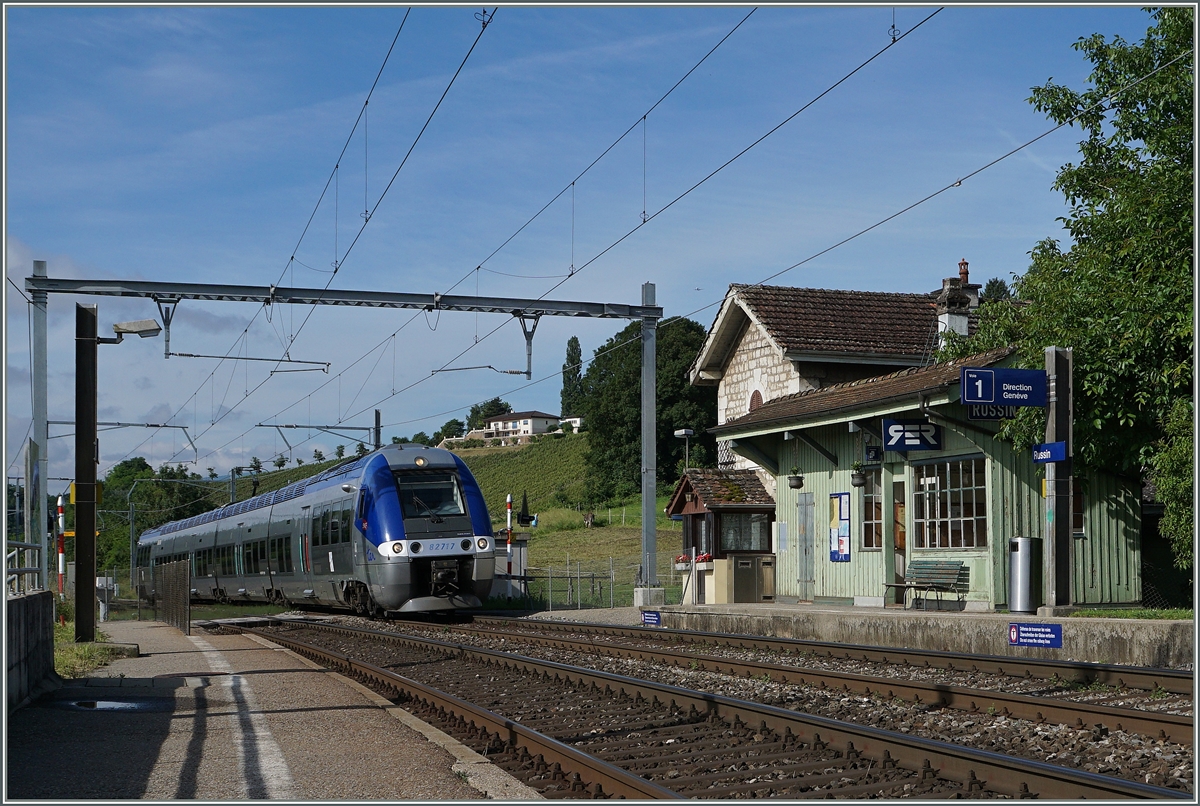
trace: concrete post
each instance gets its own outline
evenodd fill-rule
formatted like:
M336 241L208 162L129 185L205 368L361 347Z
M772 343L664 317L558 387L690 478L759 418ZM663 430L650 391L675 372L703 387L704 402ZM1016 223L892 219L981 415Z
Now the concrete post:
M1045 568L1044 578L1045 604L1048 608L1072 605L1071 573L1073 565L1071 531L1071 499L1073 451L1073 358L1071 348L1045 347L1045 368L1048 378L1048 410L1045 436L1046 442L1066 442L1067 460L1059 463L1051 462L1046 464L1046 532L1044 544Z
M76 508L76 616L75 640L82 643L95 642L95 558L97 427L97 306L76 304L75 502Z
M49 513L45 492L48 486L48 445L47 398L48 392L47 371L47 312L48 294L44 291L31 291L33 343L32 347L33 419L32 439L38 444L38 476L40 488L31 508L40 547L38 588L47 588L50 551L47 537ZM34 260L33 265L33 275L43 277L47 275L47 261Z
M663 591L659 586L656 571L656 337L657 318L645 316L642 320L642 387L641 391L642 479L642 564L641 597L635 592L635 605L663 603ZM642 287L642 305L646 307L655 306L655 284L646 282Z

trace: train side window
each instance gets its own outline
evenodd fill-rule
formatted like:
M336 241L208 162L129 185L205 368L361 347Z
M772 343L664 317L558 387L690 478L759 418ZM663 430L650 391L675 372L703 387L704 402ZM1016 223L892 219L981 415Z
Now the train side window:
M352 533L351 529L352 511L349 501L342 508L341 519L341 542L350 542Z

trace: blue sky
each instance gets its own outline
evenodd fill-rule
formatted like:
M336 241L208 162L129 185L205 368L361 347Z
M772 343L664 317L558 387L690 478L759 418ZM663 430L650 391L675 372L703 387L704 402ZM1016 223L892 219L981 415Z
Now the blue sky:
M500 8L386 196L381 194L477 35L476 8L415 8L408 17L367 110L338 167L336 186L316 204L406 11L405 7L5 7L5 274L21 288L35 258L48 261L49 276L322 287L339 259L335 288L537 297L687 189L888 44L893 7L760 8L637 128L508 245L476 267L624 132L750 11L749 7ZM710 180L564 283L553 298L638 303L641 283L652 281L667 315L689 315L707 327L729 283L757 282L900 210L1051 127L1027 102L1031 87L1050 80L1083 89L1089 70L1072 43L1095 32L1139 41L1150 21L1138 7L948 7ZM566 340L577 334L588 357L623 321L543 318L533 346L533 383L487 370L430 374L469 347L453 365L525 369L524 341L517 323L500 316L319 308L265 311L247 303L184 302L172 326L171 351L277 358L292 337L291 358L332 363L331 371L266 375L270 363L163 357L162 338L100 347L100 420L186 425L199 451L186 447L177 430L118 429L101 434L101 472L131 455L225 471L287 450L268 422L367 426L380 407L386 437L434 430L497 394L516 407L557 413ZM1077 159L1078 131L1065 128L936 199L771 282L782 285L915 292L934 290L966 258L975 281L1022 272L1038 239L1062 236L1063 199L1051 186L1058 167ZM158 314L149 300L53 296L50 303L50 420L74 419L73 302L99 305L100 327ZM6 281L6 467L16 475L30 420L28 305ZM313 431L288 436L302 459L351 441ZM72 440L51 439L51 477L72 475ZM896 7L895 27L908 32L937 7ZM375 212L349 256L344 252L377 201Z

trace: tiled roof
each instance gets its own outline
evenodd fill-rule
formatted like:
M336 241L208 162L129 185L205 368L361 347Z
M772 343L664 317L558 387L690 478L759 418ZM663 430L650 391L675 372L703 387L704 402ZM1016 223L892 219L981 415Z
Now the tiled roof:
M785 352L820 352L881 354L923 356L935 345L936 322L935 295L800 288L733 284L730 288L746 302L771 336Z
M784 423L842 410L858 408L897 399L914 399L917 395L938 390L959 382L961 367L990 366L1011 355L1015 348L1004 347L968 357L942 363L825 387L784 396L766 403L746 415L708 430L718 435L746 430L775 423Z
M685 475L701 502L710 508L726 505L755 505L774 506L774 500L767 492L757 474L751 470L724 470L691 468L686 470Z

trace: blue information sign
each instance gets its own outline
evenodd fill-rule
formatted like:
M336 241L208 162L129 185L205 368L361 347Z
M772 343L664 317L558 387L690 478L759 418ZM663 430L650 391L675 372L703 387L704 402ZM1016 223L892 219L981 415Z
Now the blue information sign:
M1047 443L1034 446L1032 450L1033 463L1045 463L1066 461L1067 457L1066 442L1061 442Z
M1009 646L1028 646L1052 648L1063 648L1062 624L1009 623Z
M940 426L923 420L903 420L883 419L884 451L942 450L942 438Z
M654 611L642 611L642 621L645 626L661 626L661 616L660 612Z
M992 404L1002 406L1029 407L1045 407L1047 403L1047 378L1044 370L1033 370L997 368L993 369L963 367L960 372L961 398L962 404Z

